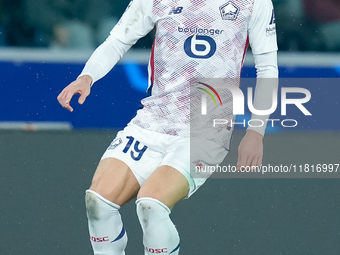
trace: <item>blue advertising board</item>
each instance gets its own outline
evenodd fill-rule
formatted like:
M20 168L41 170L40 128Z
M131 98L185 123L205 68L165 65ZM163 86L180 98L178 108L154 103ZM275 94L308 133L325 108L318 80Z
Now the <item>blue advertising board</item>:
M56 98L63 88L78 77L83 67L84 63L49 63L2 61L0 65L0 122L12 122L16 121L29 122L70 122L73 128L83 128L116 129L123 128L136 113L140 105L140 100L146 96L147 82L147 65L133 62L123 62L117 65L103 78L93 85L90 96L83 105L78 105L76 96L71 103L75 111L71 113L61 107ZM338 130L340 126L339 118L332 118L332 113L340 112L340 104L338 100L340 93L340 86L336 86L336 79L332 79L331 85L326 78L340 78L340 67L290 67L280 66L281 86L288 86L303 87L311 91L312 99L305 105L313 116L304 116L297 107L289 106L287 118L299 119L299 124L295 129L312 130ZM242 78L256 78L256 69L251 66L244 66L242 74ZM301 79L289 79L294 82L285 82L285 78L314 78L312 83L304 79L301 85ZM279 109L270 117L281 119ZM269 127L267 131L278 131L283 129L279 126L273 128ZM246 87L241 87L246 96ZM247 111L245 115L249 117L251 112Z

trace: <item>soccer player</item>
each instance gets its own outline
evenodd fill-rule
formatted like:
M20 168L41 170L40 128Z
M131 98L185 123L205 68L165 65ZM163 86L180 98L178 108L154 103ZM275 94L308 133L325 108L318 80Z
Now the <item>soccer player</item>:
M179 254L180 239L177 231L169 216L171 210L177 202L192 195L204 182L205 178L193 178L189 171L198 164L215 165L221 162L227 154L231 132L226 128L222 130L221 141L206 140L204 147L190 156L190 80L197 78L220 78L239 79L248 42L254 55L258 78L277 78L277 47L273 6L270 0L219 0L215 1L201 0L133 0L105 42L97 48L88 61L79 77L62 91L58 97L60 104L72 112L70 101L75 94L80 93L78 103L83 104L90 91L92 84L107 74L129 48L156 26L156 32L149 65L149 81L148 96L141 102L143 106L125 129L119 132L102 157L93 178L91 186L86 192L85 198L91 243L95 254L116 255L125 254L124 250L127 243L127 236L119 212L120 207L137 196L136 207L137 213L143 232L143 241L146 255L158 253ZM263 147L262 140L266 126L248 129L239 146L238 166L261 166ZM271 105L272 90L277 84L257 81L254 106L258 109L269 109ZM253 116L251 118L266 120L269 116Z

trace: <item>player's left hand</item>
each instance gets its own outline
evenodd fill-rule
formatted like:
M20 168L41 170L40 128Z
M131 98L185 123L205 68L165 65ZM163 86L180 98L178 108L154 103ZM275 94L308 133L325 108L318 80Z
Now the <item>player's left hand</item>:
M245 169L245 167L252 167L261 166L262 162L263 152L263 136L259 133L255 131L251 130L247 130L246 134L243 138L238 148L238 152L237 171L240 171L242 166L242 169Z

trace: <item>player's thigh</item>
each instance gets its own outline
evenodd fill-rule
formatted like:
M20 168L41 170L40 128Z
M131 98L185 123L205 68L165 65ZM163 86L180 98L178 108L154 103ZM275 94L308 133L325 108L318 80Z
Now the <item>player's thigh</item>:
M189 185L188 181L184 175L173 167L165 165L162 165L148 178L141 188L138 194L137 198L148 197L156 199L160 201L166 205L171 209L175 204L181 200L186 197L189 191Z
M90 189L96 192L102 196L110 201L115 203L121 206L126 203L133 198L135 198L140 188L140 186L136 178L133 173L130 169L127 164L122 161L115 158L106 158L101 160L94 175Z

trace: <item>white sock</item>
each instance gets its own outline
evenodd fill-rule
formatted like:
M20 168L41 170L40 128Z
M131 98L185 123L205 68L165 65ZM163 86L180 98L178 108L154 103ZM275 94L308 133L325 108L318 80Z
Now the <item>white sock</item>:
M180 239L177 231L169 216L170 210L166 205L159 201L152 198L144 197L136 200L137 208L137 213L143 232L143 242L145 250L145 255L157 254L161 254L165 253L167 254L178 255L179 251L179 245Z
M124 255L127 242L127 235L124 228L119 212L120 206L113 203L103 197L97 193L91 190L87 190L85 198L86 205L86 209L88 220L88 224L91 242L93 249L95 255Z

